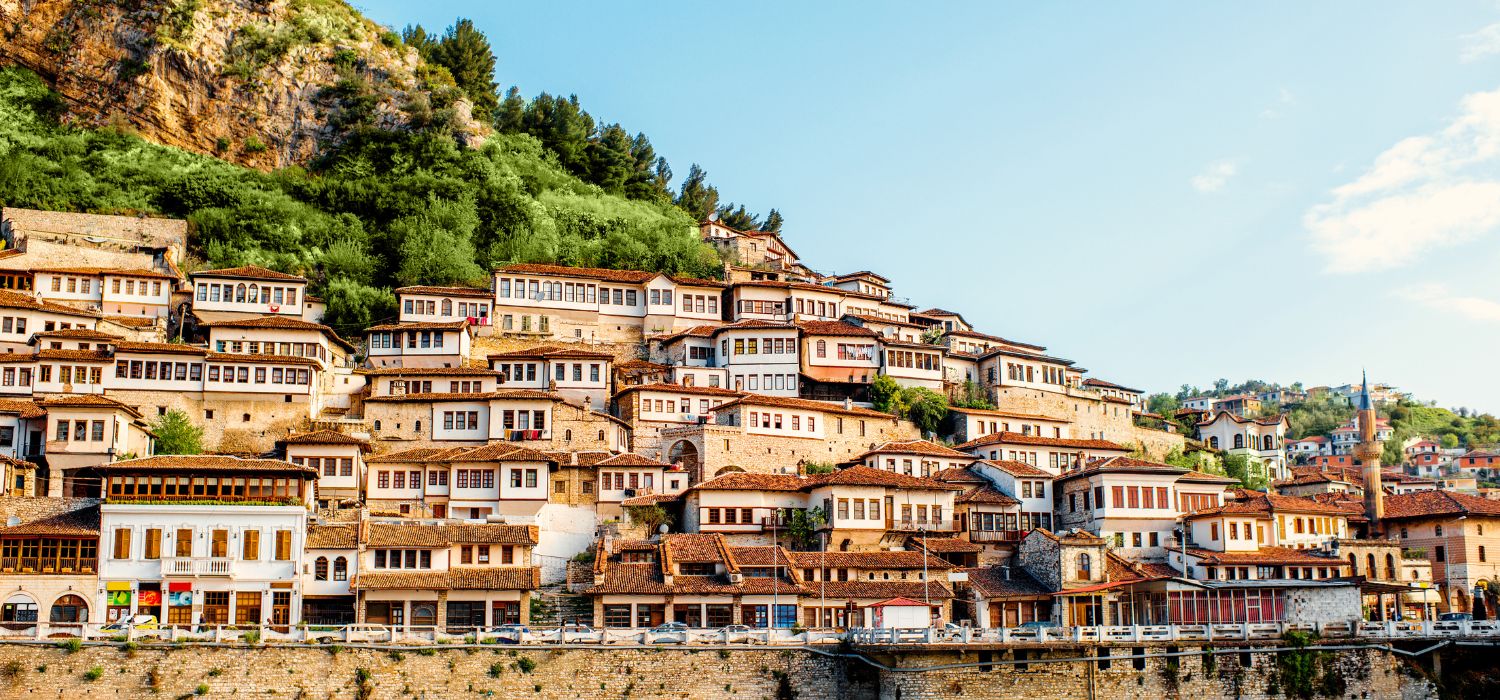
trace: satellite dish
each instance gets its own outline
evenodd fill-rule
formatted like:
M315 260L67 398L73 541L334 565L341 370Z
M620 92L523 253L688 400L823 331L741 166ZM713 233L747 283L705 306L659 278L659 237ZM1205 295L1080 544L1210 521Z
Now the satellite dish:
M667 524L662 524L658 526L658 531L662 534L667 534L669 527Z
M17 516L11 516L7 518L7 527L13 527L17 526L21 524L21 519Z
M715 222L719 220L719 215L717 211L709 213L707 220L711 222Z

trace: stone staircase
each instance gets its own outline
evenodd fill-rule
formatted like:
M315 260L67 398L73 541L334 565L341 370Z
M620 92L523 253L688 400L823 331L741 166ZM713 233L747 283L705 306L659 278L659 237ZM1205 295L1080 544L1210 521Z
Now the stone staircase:
M529 626L538 628L555 627L564 624L580 623L592 626L594 617L593 601L590 597L567 592L563 586L552 586L539 589L533 594L533 612Z

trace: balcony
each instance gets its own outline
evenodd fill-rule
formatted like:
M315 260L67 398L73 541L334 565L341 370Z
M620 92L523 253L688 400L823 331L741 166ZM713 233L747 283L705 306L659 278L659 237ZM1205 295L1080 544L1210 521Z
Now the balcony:
M1026 531L1016 530L1005 530L991 531L969 530L969 540L974 543L1011 543L1019 541Z
M944 532L955 531L957 523L952 520L938 520L934 519L926 520L894 519L886 519L886 530Z
M227 557L163 557L161 561L161 576L187 576L232 577L234 573L233 560Z
M47 557L43 558L34 556L26 557L8 556L0 560L0 573L43 574L93 574L97 569L97 560L93 557Z

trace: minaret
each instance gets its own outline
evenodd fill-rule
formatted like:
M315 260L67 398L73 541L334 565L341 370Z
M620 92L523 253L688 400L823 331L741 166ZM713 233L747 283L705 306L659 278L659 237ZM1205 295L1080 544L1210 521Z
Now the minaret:
M1357 413L1360 440L1353 450L1354 456L1361 462L1364 480L1364 494L1366 515L1369 522L1369 535L1372 539L1380 537L1383 533L1383 489L1381 477L1381 462L1382 448L1376 438L1377 428L1377 416L1369 394L1367 375L1362 378L1363 383Z

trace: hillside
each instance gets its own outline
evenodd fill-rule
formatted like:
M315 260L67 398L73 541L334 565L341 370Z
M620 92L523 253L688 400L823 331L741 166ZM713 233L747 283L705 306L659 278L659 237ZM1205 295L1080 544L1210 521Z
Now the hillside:
M339 84L354 79L372 87L361 98L373 124L390 129L410 122L409 105L431 99L418 52L402 45L398 36L357 14L340 0L123 0L116 2L81 0L0 0L0 27L4 27L3 61L31 69L46 79L64 99L66 119L80 126L119 125L151 141L262 168L305 164L340 133L338 113L349 110ZM475 144L488 132L487 126L459 118L456 131Z

